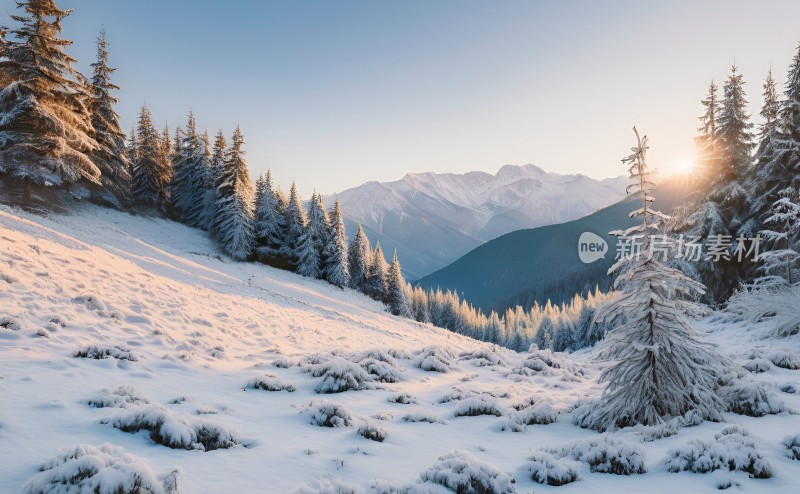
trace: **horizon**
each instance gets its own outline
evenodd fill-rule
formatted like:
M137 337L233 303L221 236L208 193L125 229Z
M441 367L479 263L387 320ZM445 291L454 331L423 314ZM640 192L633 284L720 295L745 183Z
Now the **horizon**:
M668 5L642 5L628 0L607 5L509 2L490 4L475 1L399 4L288 2L218 4L203 0L187 5L178 3L61 0L59 6L76 10L63 21L64 37L75 42L68 50L84 74L94 60L95 38L102 27L107 33L118 92L123 131L128 132L143 102L148 103L158 127L184 125L188 111L194 109L200 128L231 130L241 124L253 178L271 168L276 183L285 189L294 181L305 198L315 189L329 196L371 181L391 183L410 173L493 173L506 164L518 166L533 163L550 173L581 174L598 180L626 174L619 161L632 143L630 128L635 125L651 138L651 165L667 175L692 165L700 105L711 79L722 85L734 60L744 75L751 117L758 124L762 81L770 65L781 88L800 35L791 22L800 4L777 0L765 8L744 2L675 2ZM760 22L778 7L786 14ZM10 0L4 0L6 14L17 10ZM730 24L747 26L739 31L726 28ZM590 92L582 84L591 73Z

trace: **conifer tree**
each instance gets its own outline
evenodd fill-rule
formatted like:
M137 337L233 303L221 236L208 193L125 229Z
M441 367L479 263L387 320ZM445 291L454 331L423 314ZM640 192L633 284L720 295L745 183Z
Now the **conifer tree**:
M609 383L597 405L586 413L576 415L580 426L602 430L639 424L652 425L695 409L703 418L718 418L723 405L716 392L719 369L718 358L711 348L702 342L700 334L694 329L687 315L697 312L695 305L684 297L702 294L705 287L677 270L667 267L656 256L628 255L623 257L608 271L619 273L615 283L619 297L601 309L598 318L611 326L601 357L612 362L601 375L600 381ZM637 235L645 236L657 229L660 221L669 218L651 208L653 186L646 161L647 137L641 138L635 128L637 144L623 161L628 166L634 189L641 200L643 206L630 214L634 217L642 217L642 223L625 231L611 232L626 237Z
M179 219L191 226L201 228L207 228L208 218L206 209L209 202L208 192L211 188L211 178L209 158L204 137L197 132L196 125L196 120L192 112L190 112L186 130L181 139L180 154L175 160L176 168L173 176L172 187L173 206Z
M718 87L712 80L709 86L708 92L705 99L701 100L701 104L703 108L703 114L699 118L701 125L698 129L698 136L694 139L697 149L700 179L707 183L715 177L718 170L719 162L718 123L720 111L720 103L718 97Z
M134 203L151 207L162 213L166 213L169 207L170 198L169 191L169 184L171 180L171 167L169 163L165 163L162 151L161 140L153 124L149 109L143 104L140 113L137 133L136 159L133 164L133 177L132 194Z
M348 248L348 257L350 277L350 284L355 290L365 291L365 286L370 272L372 261L372 254L368 238L361 225L359 224L355 235Z
M91 96L89 107L94 134L97 145L91 156L93 161L101 173L101 185L114 196L118 205L128 196L131 178L129 173L130 165L125 149L125 136L120 127L119 117L114 108L118 100L110 92L121 89L110 81L110 77L117 69L109 66L108 61L109 54L105 31L101 31L97 41L97 60L92 64L93 70L93 75L90 86Z
M125 144L125 152L127 160L128 170L128 174L130 177L129 189L128 193L132 194L133 178L133 165L137 158L138 141L136 131L136 125L132 125L131 129Z
M0 133L3 137L0 143L0 172L23 182L23 203L30 200L33 185L63 185L84 180L89 183L99 184L101 172L91 159L91 155L98 145L94 139L90 113L87 107L87 81L73 66L75 60L64 51L72 42L61 38L62 21L71 11L57 8L55 0L25 0L16 2L22 13L10 17L20 25L10 31L14 39L3 38L4 57L0 61L0 79L8 82L0 93Z
M386 293L387 304L391 313L398 316L405 317L411 317L411 312L410 302L407 290L405 279L404 279L396 251L395 251L387 274Z
M277 256L284 239L284 217L279 194L273 183L271 171L269 170L262 180L262 190L256 208L256 232L260 246L260 248L264 255L271 257Z
M386 302L387 300L387 280L389 267L379 243L377 241L375 251L372 253L369 274L364 287L364 293L376 300Z
M328 282L338 287L343 288L350 285L350 278L348 248L344 221L340 205L337 199L330 220L330 226L327 243L324 252L325 278Z
M413 288L412 294L411 305L412 316L414 320L423 323L429 323L431 320L429 308L430 304L426 292L420 287L418 286Z
M306 227L299 239L298 248L298 260L297 273L310 278L320 278L323 274L323 250L327 242L329 229L328 220L321 195L314 193L310 201Z
M747 112L747 103L743 77L734 63L731 68L731 73L726 81L723 90L724 94L718 121L718 134L721 147L721 175L725 181L740 177L751 165L751 153L754 146L753 141L754 136L751 132L753 125Z
M760 269L764 275L759 281L763 284L768 284L774 282L779 278L790 284L794 283L793 269L800 255L793 247L793 241L797 239L800 228L800 204L798 204L797 190L792 187L788 187L779 192L779 199L773 204L773 215L766 219L765 224L774 225L774 229L763 230L759 233L775 248L759 254L758 260L761 264Z
M306 229L307 220L294 182L291 187L288 201L285 211L285 218L286 224L284 240L280 248L280 253L294 269L298 268L300 253L301 238Z
M210 199L208 209L206 213L208 220L208 230L212 237L218 238L218 234L216 220L219 217L217 209L217 205L219 202L219 197L217 189L217 184L222 175L224 167L225 154L227 147L227 141L221 128L215 137L211 156L209 169Z
M225 154L222 172L216 183L217 197L215 208L216 215L213 220L218 239L226 253L238 260L245 260L251 255L255 246L254 209L253 185L249 175L243 147L244 143L244 138L238 125L233 134L231 145Z

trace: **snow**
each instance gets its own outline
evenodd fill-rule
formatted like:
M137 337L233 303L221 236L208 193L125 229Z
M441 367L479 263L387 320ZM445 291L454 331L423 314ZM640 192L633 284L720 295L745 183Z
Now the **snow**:
M520 354L388 314L382 305L353 291L261 265L229 261L205 233L165 220L81 205L65 216L40 216L0 207L0 402L0 493L35 492L112 492L138 479L153 492L276 492L447 493L463 479L489 482L494 492L649 492L708 492L729 479L744 492L794 492L798 462L789 457L800 433L800 416L785 411L756 417L724 412L725 424L684 419L648 428L628 428L604 435L572 425L577 405L598 398L603 388L596 381L604 365L595 361L595 349L566 354L535 350ZM789 409L800 409L800 372L779 364L800 356L800 343L795 336L776 338L772 324L779 316L758 321L716 312L696 325L713 345L739 367L755 357L769 360L774 366L755 375L740 367L742 386L763 391ZM735 440L713 438L732 422L750 431L740 440L767 460L773 477L753 480L740 471L723 477L668 472L668 453L700 440L711 444ZM370 388L321 395L316 392L329 371L344 369ZM483 415L454 418L457 410L478 403L499 409L505 416ZM534 458L544 478L565 478L574 470L581 480L556 487L532 479ZM88 464L100 466L95 474L53 487L52 483ZM647 473L625 476L599 473L606 463L609 471L624 463L632 472L643 465ZM526 424L518 433L501 430L513 419ZM92 347L99 358L73 358L75 353ZM262 390L293 385L295 392ZM113 356L134 355L136 361Z

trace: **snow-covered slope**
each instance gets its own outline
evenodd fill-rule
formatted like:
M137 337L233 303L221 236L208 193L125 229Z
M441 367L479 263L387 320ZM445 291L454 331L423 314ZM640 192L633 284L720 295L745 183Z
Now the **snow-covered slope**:
M515 230L565 222L587 215L624 197L627 178L597 180L581 175L561 175L547 172L530 164L522 166L505 165L494 175L483 172L461 174L413 173L396 182L383 183L371 182L337 194L350 224L360 223L390 252L396 247L409 277L418 278L446 265L481 243Z
M711 492L717 477L666 471L667 450L686 446L693 439L712 440L725 424L704 423L655 442L642 442L642 431L628 430L605 436L571 425L569 411L578 399L599 396L598 369L587 352L568 356L546 352L518 354L484 345L439 329L390 316L377 304L357 294L264 266L226 261L203 233L172 222L81 205L69 216L39 217L0 207L0 492L82 492L72 483L104 494L136 481L156 492L204 493L385 492L447 493L468 473L495 486L486 492L546 492L554 488L531 481L532 454L546 447L588 452L589 440L600 440L600 449L628 445L649 473L622 477L591 471L587 460L558 459L584 480L557 488L559 492ZM747 492L793 492L800 463L789 460L782 438L800 432L799 416L784 414L755 418L726 414L726 420L741 424L773 470L772 479L748 479L746 474L726 475ZM795 339L766 340L746 324L707 323L716 344L744 363L753 344L766 356L774 349L799 351ZM800 371L771 367L756 377L774 388L800 388ZM800 408L798 395L778 392L790 407ZM359 388L340 393L321 394L345 387ZM327 421L342 427L319 427Z

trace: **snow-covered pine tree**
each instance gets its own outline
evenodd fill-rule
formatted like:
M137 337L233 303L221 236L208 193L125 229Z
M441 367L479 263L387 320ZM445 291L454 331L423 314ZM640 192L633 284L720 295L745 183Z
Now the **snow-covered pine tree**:
M579 426L603 430L640 424L653 425L671 417L681 416L693 409L705 418L718 418L723 406L716 392L720 364L717 355L704 343L686 315L697 312L694 303L684 298L704 293L703 285L689 278L679 271L665 266L656 256L628 255L620 259L609 271L619 273L614 285L619 294L618 298L601 308L597 318L611 325L600 357L613 363L601 374L600 381L609 383L598 403L588 411L575 415ZM646 161L647 137L641 138L635 128L637 144L623 161L628 167L633 184L629 188L635 190L642 202L642 207L630 215L642 218L642 224L613 234L628 237L635 235L643 236L647 245L647 235L659 227L659 222L668 217L650 208L653 187Z
M186 129L181 139L180 154L175 161L176 165L171 186L174 210L179 219L192 227L207 228L207 214L206 209L208 202L207 194L211 186L210 165L205 142L196 129L196 120L194 114L190 111Z
M431 318L429 310L430 305L427 294L421 287L418 286L413 288L411 306L413 319L422 323L427 323L431 322Z
M723 88L723 97L718 122L718 135L721 148L720 162L721 166L720 171L725 180L730 180L741 176L751 165L752 159L751 155L754 145L753 141L754 137L751 131L753 125L747 112L747 103L743 77L738 71L736 64L731 66L731 73L727 79Z
M253 252L255 245L254 194L253 185L249 175L243 147L244 143L244 137L238 125L232 136L232 142L224 157L222 172L216 183L217 199L213 221L217 237L225 252L235 259L240 260L246 260Z
M345 226L340 204L337 199L330 220L330 227L324 253L325 279L330 283L338 287L343 288L350 285L350 278L348 248Z
M300 240L306 229L307 225L307 220L294 182L290 189L289 197L285 212L285 219L286 223L284 241L280 248L280 253L287 261L293 269L297 269L300 255L299 251L300 247Z
M132 197L135 204L152 207L162 213L167 213L170 204L169 185L171 178L171 168L170 163L165 163L162 151L161 139L155 129L149 109L144 104L140 112L137 133L136 159L133 164Z
M763 252L758 256L759 266L763 276L758 281L762 284L769 284L779 281L794 284L793 270L800 255L792 246L800 233L800 207L797 190L792 187L788 187L779 192L779 199L773 204L773 214L764 221L769 225L774 225L774 229L760 231L760 233L774 248Z
M348 255L350 278L351 287L362 292L366 293L365 286L370 272L372 261L372 253L369 240L361 225L359 224L355 235L349 246Z
M210 200L206 213L208 220L208 231L213 238L218 238L218 226L215 221L220 217L217 213L217 207L219 197L216 185L221 178L224 168L225 154L227 147L227 141L221 128L215 137L209 168Z
M101 171L91 160L91 153L98 147L93 135L91 116L86 104L88 81L72 66L76 61L64 51L73 42L61 38L62 21L71 11L57 8L55 0L23 0L16 3L24 13L10 17L20 25L10 31L14 38L3 40L4 57L0 62L0 79L7 83L0 93L0 134L0 172L24 183L22 202L29 202L34 185L63 185L84 180L89 183L100 184Z
M398 316L405 317L411 317L411 307L405 280L403 275L396 251L395 251L387 274L386 293L387 304L391 313Z
M256 205L256 233L259 244L259 251L261 255L268 258L277 256L284 239L284 218L279 195L273 183L271 170L267 170L267 175L262 177L262 189Z
M389 266L385 259L384 255L379 242L377 242L375 250L372 252L369 273L363 288L364 293L376 300L385 302L387 293L387 279Z
M133 165L137 158L138 140L136 133L136 125L133 124L125 144L125 151L128 167L128 173L130 177L129 190L128 189L129 194L132 194L133 180ZM129 195L129 199L133 196Z
M103 188L111 194L111 199L104 194L101 199L120 207L129 195L131 177L129 173L130 165L125 149L125 136L119 124L119 116L113 108L118 101L110 92L121 89L110 81L110 77L117 69L109 66L108 61L109 54L105 31L102 30L97 39L97 60L92 64L93 74L90 85L91 97L89 108L97 146L90 156L101 173L100 177Z
M698 134L695 138L695 143L697 150L699 169L697 172L699 176L698 179L704 185L709 184L716 175L719 166L718 121L720 110L720 105L718 97L718 87L712 80L709 86L708 92L705 98L700 101L703 108L703 113L699 118L701 125L697 130Z
M310 199L306 227L298 240L298 260L297 273L310 278L320 278L323 274L323 251L328 238L328 218L322 201L322 197L315 192Z

